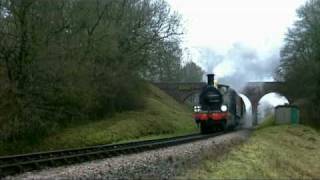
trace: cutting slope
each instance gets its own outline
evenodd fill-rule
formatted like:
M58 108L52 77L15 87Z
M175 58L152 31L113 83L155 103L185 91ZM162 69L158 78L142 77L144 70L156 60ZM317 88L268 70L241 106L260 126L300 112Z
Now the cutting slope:
M145 139L162 137L167 136L172 136L190 133L197 131L191 115L191 111L186 107L178 103L174 99L155 87L150 85L149 87L150 91L145 97L146 105L142 110L136 111L122 112L98 121L87 121L76 123L74 122L61 129L57 132L39 140L23 142L0 143L0 154L10 154L30 152L66 148L80 147L85 146L101 144L112 143L137 139Z

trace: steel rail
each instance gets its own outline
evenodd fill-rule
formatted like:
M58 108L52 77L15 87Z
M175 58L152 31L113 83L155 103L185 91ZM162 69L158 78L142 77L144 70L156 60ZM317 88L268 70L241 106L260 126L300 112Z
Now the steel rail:
M92 160L114 157L114 156L130 154L160 148L172 146L204 139L217 136L223 134L221 131L220 133L210 134L205 135L197 134L193 134L184 136L180 136L168 138L156 139L152 140L138 141L126 143L116 144L100 145L82 148L66 149L62 150L33 153L17 155L4 156L0 156L0 178L5 176L12 175L29 171L42 169L46 167L54 167L84 162Z

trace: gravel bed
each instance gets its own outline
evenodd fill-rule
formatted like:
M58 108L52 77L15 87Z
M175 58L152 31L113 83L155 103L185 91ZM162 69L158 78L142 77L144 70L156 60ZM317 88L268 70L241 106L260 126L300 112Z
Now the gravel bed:
M186 168L190 168L197 165L206 156L218 156L226 152L233 146L245 141L249 137L251 130L240 130L240 131L229 133L221 136L186 144L144 152L136 154L126 155L100 160L93 161L75 165L65 166L26 173L12 177L8 177L5 179L172 179L181 173Z

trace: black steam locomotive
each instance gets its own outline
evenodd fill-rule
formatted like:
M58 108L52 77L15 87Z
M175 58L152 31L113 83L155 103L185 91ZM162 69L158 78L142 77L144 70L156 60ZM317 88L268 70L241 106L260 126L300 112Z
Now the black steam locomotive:
M240 125L240 121L243 116L245 112L245 107L242 98L238 95L236 91L228 86L224 85L214 85L214 74L208 74L208 84L203 88L201 93L199 97L199 105L194 106L194 117L197 124L200 125L201 133L206 133L213 132L219 130L232 130Z

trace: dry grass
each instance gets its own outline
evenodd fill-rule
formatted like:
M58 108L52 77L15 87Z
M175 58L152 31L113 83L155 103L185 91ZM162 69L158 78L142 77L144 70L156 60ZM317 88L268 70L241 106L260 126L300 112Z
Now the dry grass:
M268 179L289 179L320 178L320 134L310 127L299 125L292 126L290 125L283 125L281 126L270 126L265 128L261 128L254 133L247 143L239 146L224 156L217 159L207 159L199 168L191 170L187 173L186 177L193 179L233 179L237 178L255 179L259 178Z

